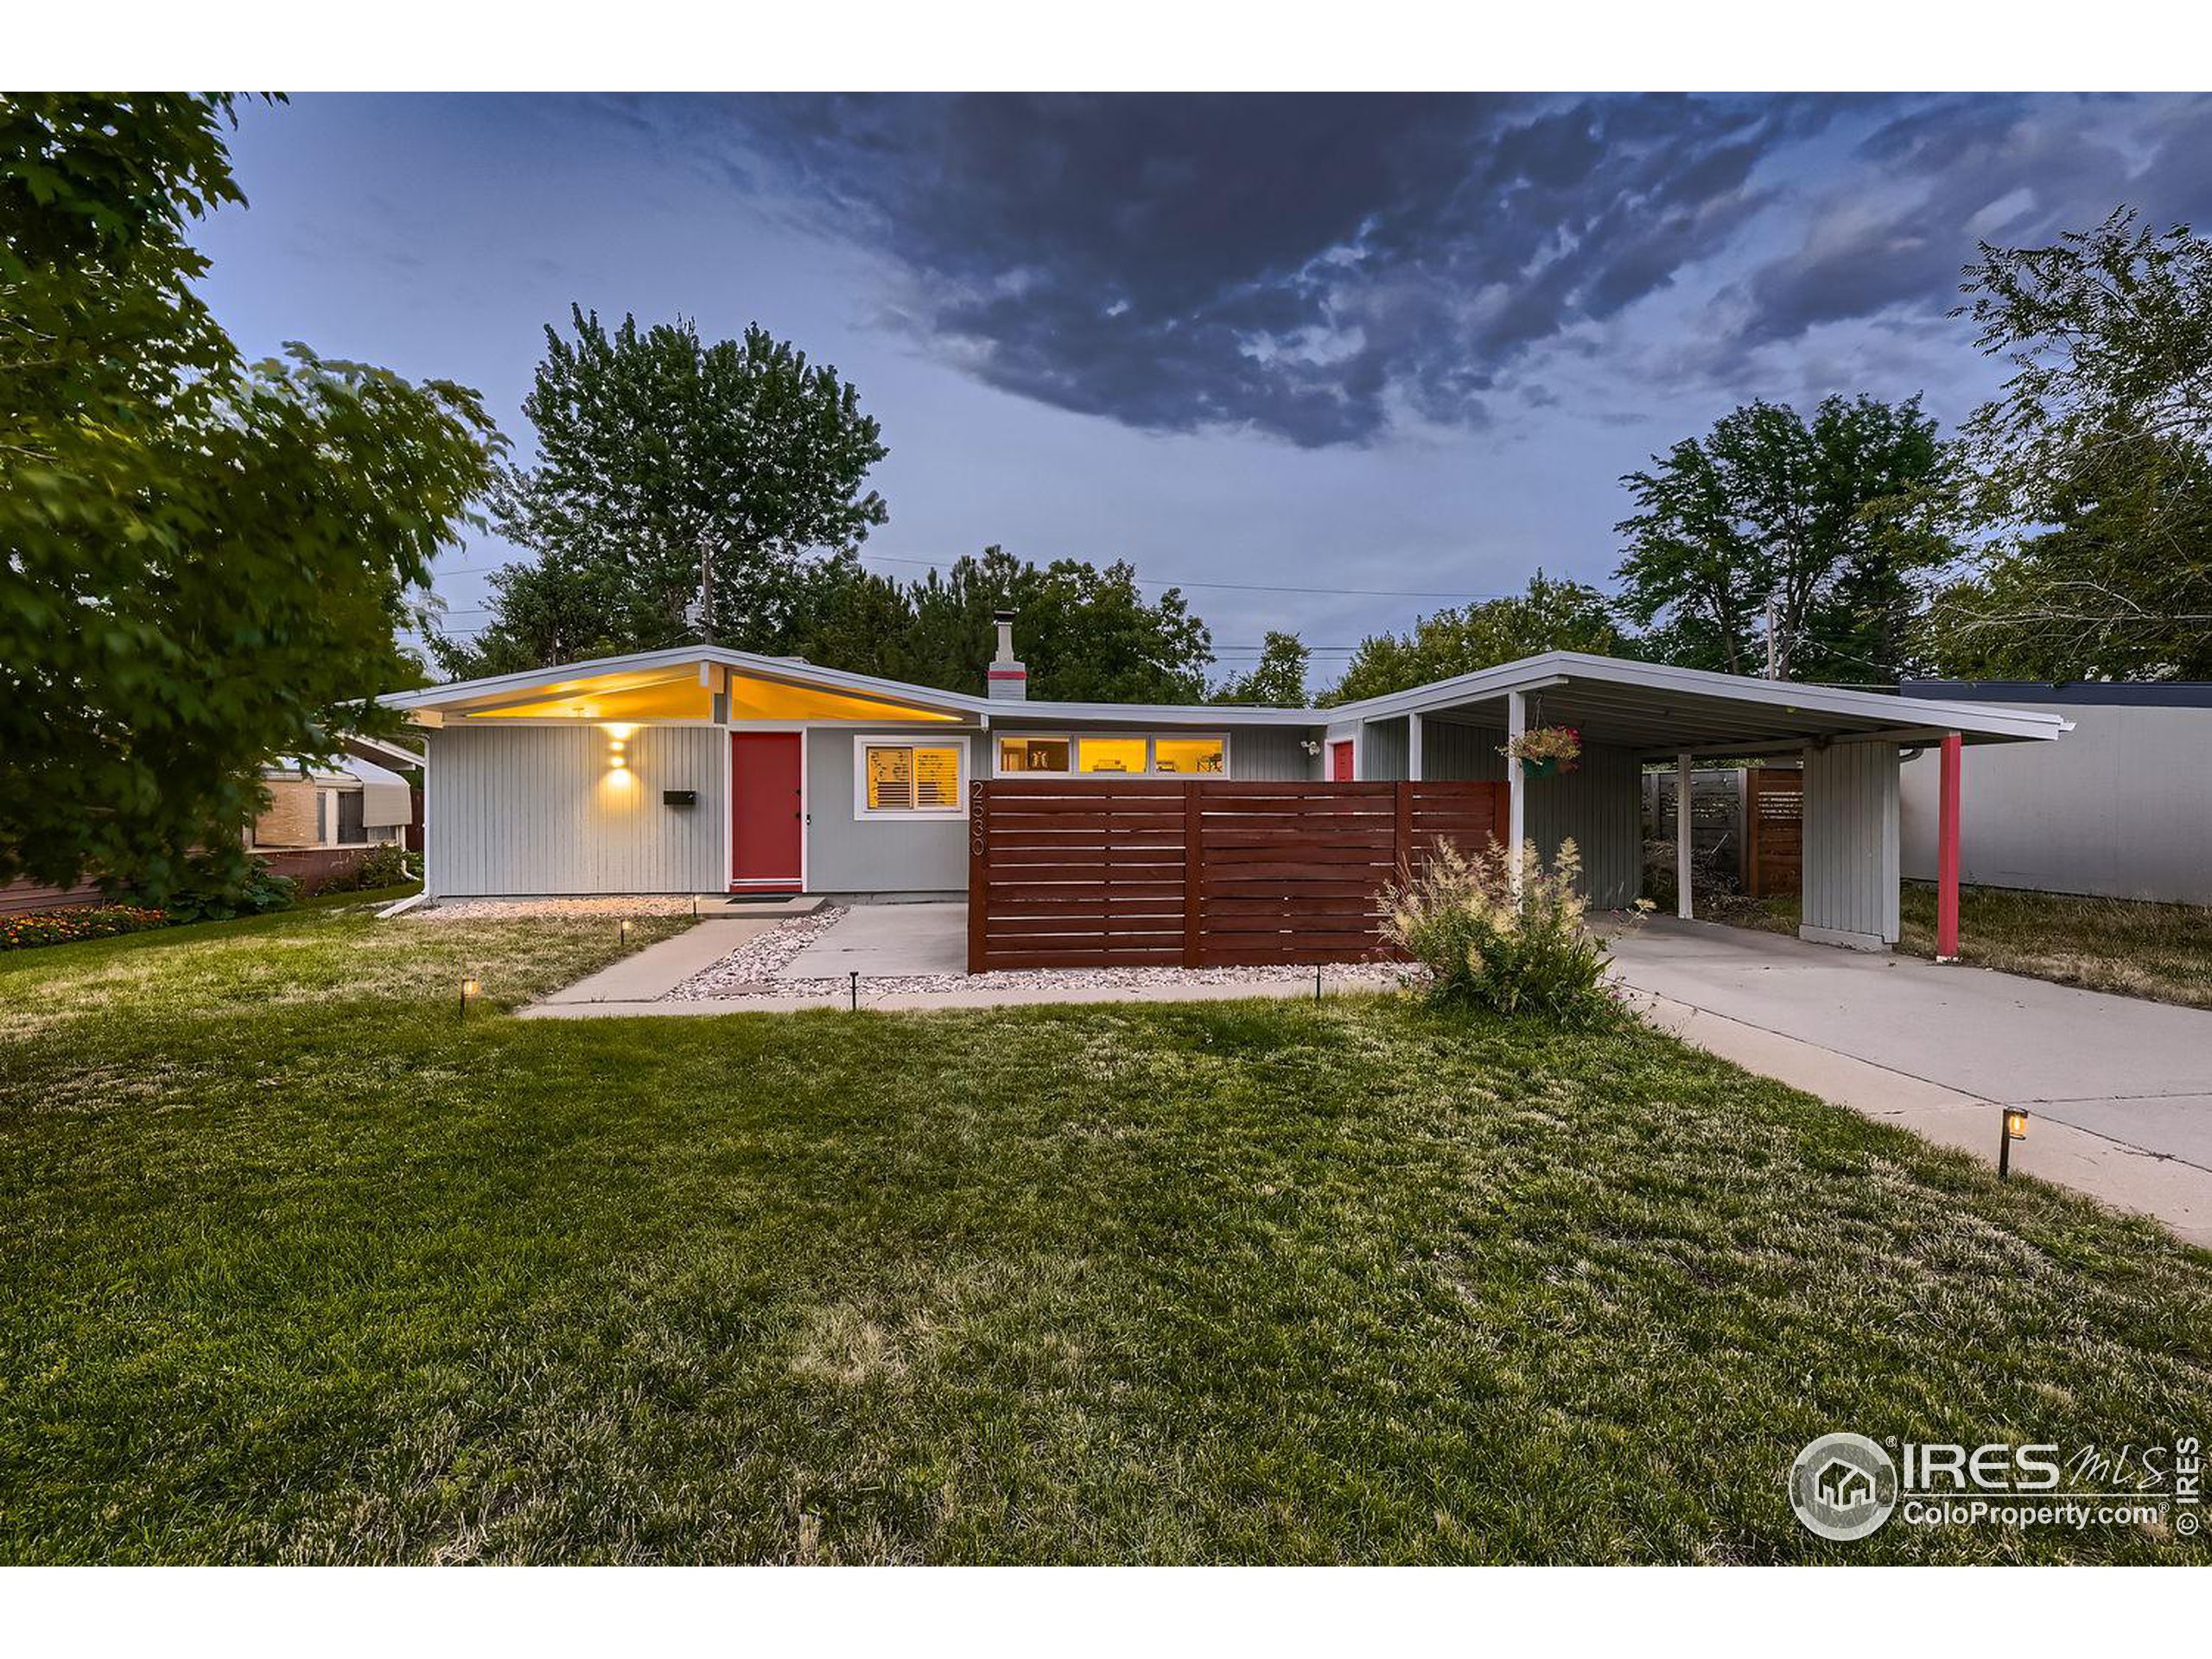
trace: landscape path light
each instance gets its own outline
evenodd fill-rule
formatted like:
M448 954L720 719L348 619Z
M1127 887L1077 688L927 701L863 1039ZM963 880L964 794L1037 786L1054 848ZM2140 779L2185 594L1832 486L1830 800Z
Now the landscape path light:
M2003 1109L1999 1168L1999 1179L2009 1179L2010 1147L2013 1141L2024 1140L2027 1133L2029 1114L2024 1109L2009 1106Z

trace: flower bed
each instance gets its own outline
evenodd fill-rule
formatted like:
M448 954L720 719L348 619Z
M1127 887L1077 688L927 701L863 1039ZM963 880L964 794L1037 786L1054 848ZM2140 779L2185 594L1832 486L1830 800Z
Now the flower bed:
M162 910L121 905L103 905L70 907L35 914L0 918L0 950L26 949L139 931L166 925L169 918Z

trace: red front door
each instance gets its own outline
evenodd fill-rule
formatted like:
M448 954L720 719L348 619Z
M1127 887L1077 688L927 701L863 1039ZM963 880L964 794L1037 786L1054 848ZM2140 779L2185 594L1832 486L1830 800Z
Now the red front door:
M802 735L795 732L737 732L731 734L732 888L751 891L799 890L803 884L804 814L801 768Z
M1349 782L1354 780L1354 743L1349 740L1333 741L1330 746L1330 781Z

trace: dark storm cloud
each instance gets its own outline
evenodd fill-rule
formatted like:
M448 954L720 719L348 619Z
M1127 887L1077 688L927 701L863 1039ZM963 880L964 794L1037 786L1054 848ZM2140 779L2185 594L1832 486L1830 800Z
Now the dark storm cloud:
M1531 355L1553 343L1584 349L1591 332L1695 271L1717 324L1669 342L1681 371L1731 385L1748 379L1751 352L1844 319L1941 315L1978 235L2022 241L2094 223L2139 184L2174 195L2154 216L2197 212L2208 193L2202 103L1994 97L1951 99L1150 97L779 98L632 106L641 127L711 161L737 187L794 201L811 221L889 257L899 275L896 315L919 337L988 383L1028 398L1154 430L1244 426L1310 446L1369 442L1402 410L1443 424L1479 424L1508 385L1520 402L1541 378ZM1751 233L1770 209L1786 233Z
M1751 274L1745 285L1751 308L1737 346L1795 340L1816 325L1896 314L1923 315L1957 303L1961 271L1981 241L2013 245L2048 245L2066 231L2088 230L2120 205L2136 207L2157 224L2201 217L2212 207L2212 171L2203 164L2212 137L2212 108L2202 101L2016 96L1931 102L1885 120L1859 143L1843 176L1827 188L1808 190L1816 207L1800 246Z
M1245 424L1308 445L1365 441L1386 423L1395 398L1428 419L1473 423L1500 373L1525 349L1578 322L1610 318L1725 241L1760 205L1750 175L1770 145L1821 124L1832 106L1802 101L1662 99L984 98L743 99L721 109L745 131L747 177L772 176L823 221L891 255L910 278L909 321L998 387L1060 406L1157 429ZM684 118L692 139L711 123Z

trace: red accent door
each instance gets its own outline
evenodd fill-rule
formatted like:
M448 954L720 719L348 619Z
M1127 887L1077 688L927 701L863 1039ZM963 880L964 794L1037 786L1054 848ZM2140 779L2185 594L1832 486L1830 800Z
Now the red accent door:
M1333 741L1330 746L1330 780L1337 782L1354 781L1354 743L1349 740Z
M731 734L732 888L751 891L799 891L803 885L804 811L801 771L802 734L795 732L738 732Z

